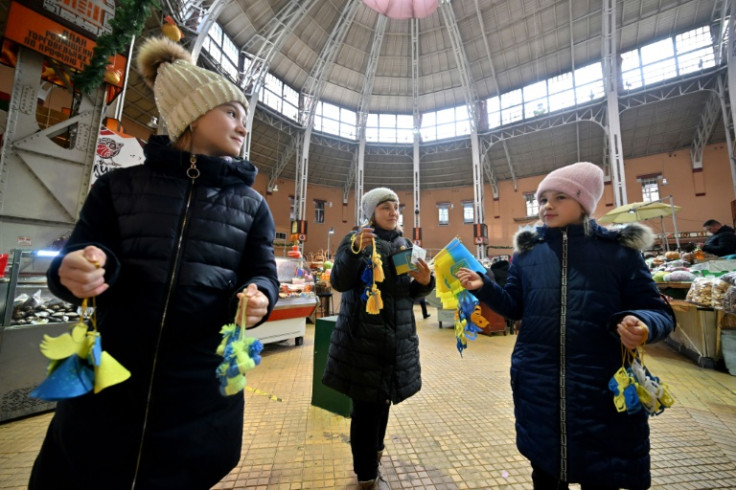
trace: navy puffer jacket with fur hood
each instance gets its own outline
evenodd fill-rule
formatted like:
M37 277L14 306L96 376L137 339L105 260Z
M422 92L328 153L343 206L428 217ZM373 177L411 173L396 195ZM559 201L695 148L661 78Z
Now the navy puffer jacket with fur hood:
M615 230L601 227L591 219L587 225L570 225L566 229L542 227L520 231L515 238L515 251L505 286L501 287L485 279L483 287L473 293L504 317L522 320L511 363L511 381L514 399L518 449L537 467L566 481L626 488L647 488L650 484L649 431L647 416L643 411L633 414L616 412L608 382L622 363L621 342L615 331L616 324L627 314L634 315L649 327L649 343L667 338L674 327L674 321L666 304L661 297L639 250L651 245L653 237L650 229L637 223Z

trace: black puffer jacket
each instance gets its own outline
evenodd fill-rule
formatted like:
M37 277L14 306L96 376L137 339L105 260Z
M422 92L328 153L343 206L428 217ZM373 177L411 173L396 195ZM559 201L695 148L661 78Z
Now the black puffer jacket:
M712 235L708 237L702 248L703 251L720 256L730 255L736 253L736 235L733 228L724 224Z
M187 175L190 154L174 150L166 137L153 137L146 147L146 164L103 174L91 190L63 254L93 244L107 251L106 273L110 289L97 298L99 327L103 348L133 373L129 380L99 392L59 403L33 474L31 488L130 488L140 448L141 458L136 488L205 489L217 483L239 461L244 407L242 394L224 398L219 392L215 371L222 358L215 353L222 325L233 321L237 292L253 282L269 297L271 310L277 299L278 283L272 244L275 230L272 217L264 198L251 188L258 170L250 162L196 156L201 175L193 182ZM52 293L68 301L79 302L59 281L58 268L62 257L57 257L47 275ZM143 414L148 413L146 432L141 445Z
M378 315L366 313L366 301L361 298L366 286L361 279L361 274L369 262L372 251L372 246L357 255L351 251L351 233L343 239L337 251L330 279L333 287L343 294L336 326L332 334L326 367L322 383L354 399L369 402L391 401L395 405L419 391L421 387L421 374L416 326L413 311L414 300L427 295L434 287L434 276L426 287L415 281L407 274L397 275L389 256L404 246L411 246L410 242L400 236L399 232L376 229L376 246L383 263L385 279L377 285L381 292L383 308Z

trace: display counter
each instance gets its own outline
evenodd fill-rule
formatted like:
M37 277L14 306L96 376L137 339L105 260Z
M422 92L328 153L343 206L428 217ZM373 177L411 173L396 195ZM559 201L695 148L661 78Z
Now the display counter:
M668 296L677 300L684 300L693 282L656 282L657 286L662 293Z
M713 368L721 358L720 345L720 330L717 311L712 308L699 306L692 303L680 300L671 300L670 303L675 313L677 323L677 327L666 340L667 344L684 354L702 367Z
M0 422L54 409L55 404L28 397L28 393L45 379L48 360L40 353L39 346L44 335L57 336L66 332L78 319L77 307L56 298L47 289L46 272L53 257L40 255L37 251L15 250L9 256L7 268L0 280Z
M313 315L318 304L317 298L313 295L279 298L270 316L268 321L255 328L248 330L248 335L258 339L264 344L286 340L293 338L296 345L302 345L306 329L306 319Z
M302 345L306 329L306 319L314 315L318 302L314 289L314 282L304 275L304 270L302 259L284 258L276 258L278 276L280 284L279 298L267 322L248 330L248 335L258 339L263 343L278 342L294 338L295 345Z

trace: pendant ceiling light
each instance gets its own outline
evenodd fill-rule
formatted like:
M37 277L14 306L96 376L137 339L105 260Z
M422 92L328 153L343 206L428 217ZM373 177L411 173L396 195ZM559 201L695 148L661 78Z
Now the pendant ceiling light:
M438 7L438 0L362 0L366 5L372 9L390 18L397 19L420 18L424 18L432 14Z

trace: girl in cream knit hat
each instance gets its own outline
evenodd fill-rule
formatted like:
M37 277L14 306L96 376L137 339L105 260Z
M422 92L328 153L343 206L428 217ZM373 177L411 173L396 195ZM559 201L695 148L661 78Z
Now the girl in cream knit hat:
M515 252L503 287L468 269L461 269L457 275L463 286L498 313L521 323L511 362L511 381L515 407L517 448L531 462L534 489L567 488L569 483L580 483L583 490L628 488L643 489L650 487L649 430L646 411L631 413L618 411L608 382L622 364L622 349L665 339L674 328L673 315L661 298L640 250L650 247L653 239L652 231L637 223L615 230L603 228L590 218L603 192L603 172L597 165L581 162L552 171L538 186L539 216L544 226L518 232L515 239Z
M154 92L158 109L169 130L169 136L152 136L145 147L146 163L106 173L93 185L69 240L48 271L48 286L56 296L79 305L83 298L95 297L103 348L131 372L130 379L96 393L59 401L31 475L29 489L64 488L129 489L133 488L210 489L239 462L243 429L244 395L221 396L216 370L223 357L216 355L222 325L232 322L239 304L246 306L245 323L250 328L266 320L276 302L279 286L273 252L274 223L265 199L252 188L258 170L249 162L239 158L245 137L246 100L241 90L221 76L193 64L187 51L167 39L152 39L140 46L138 66Z

